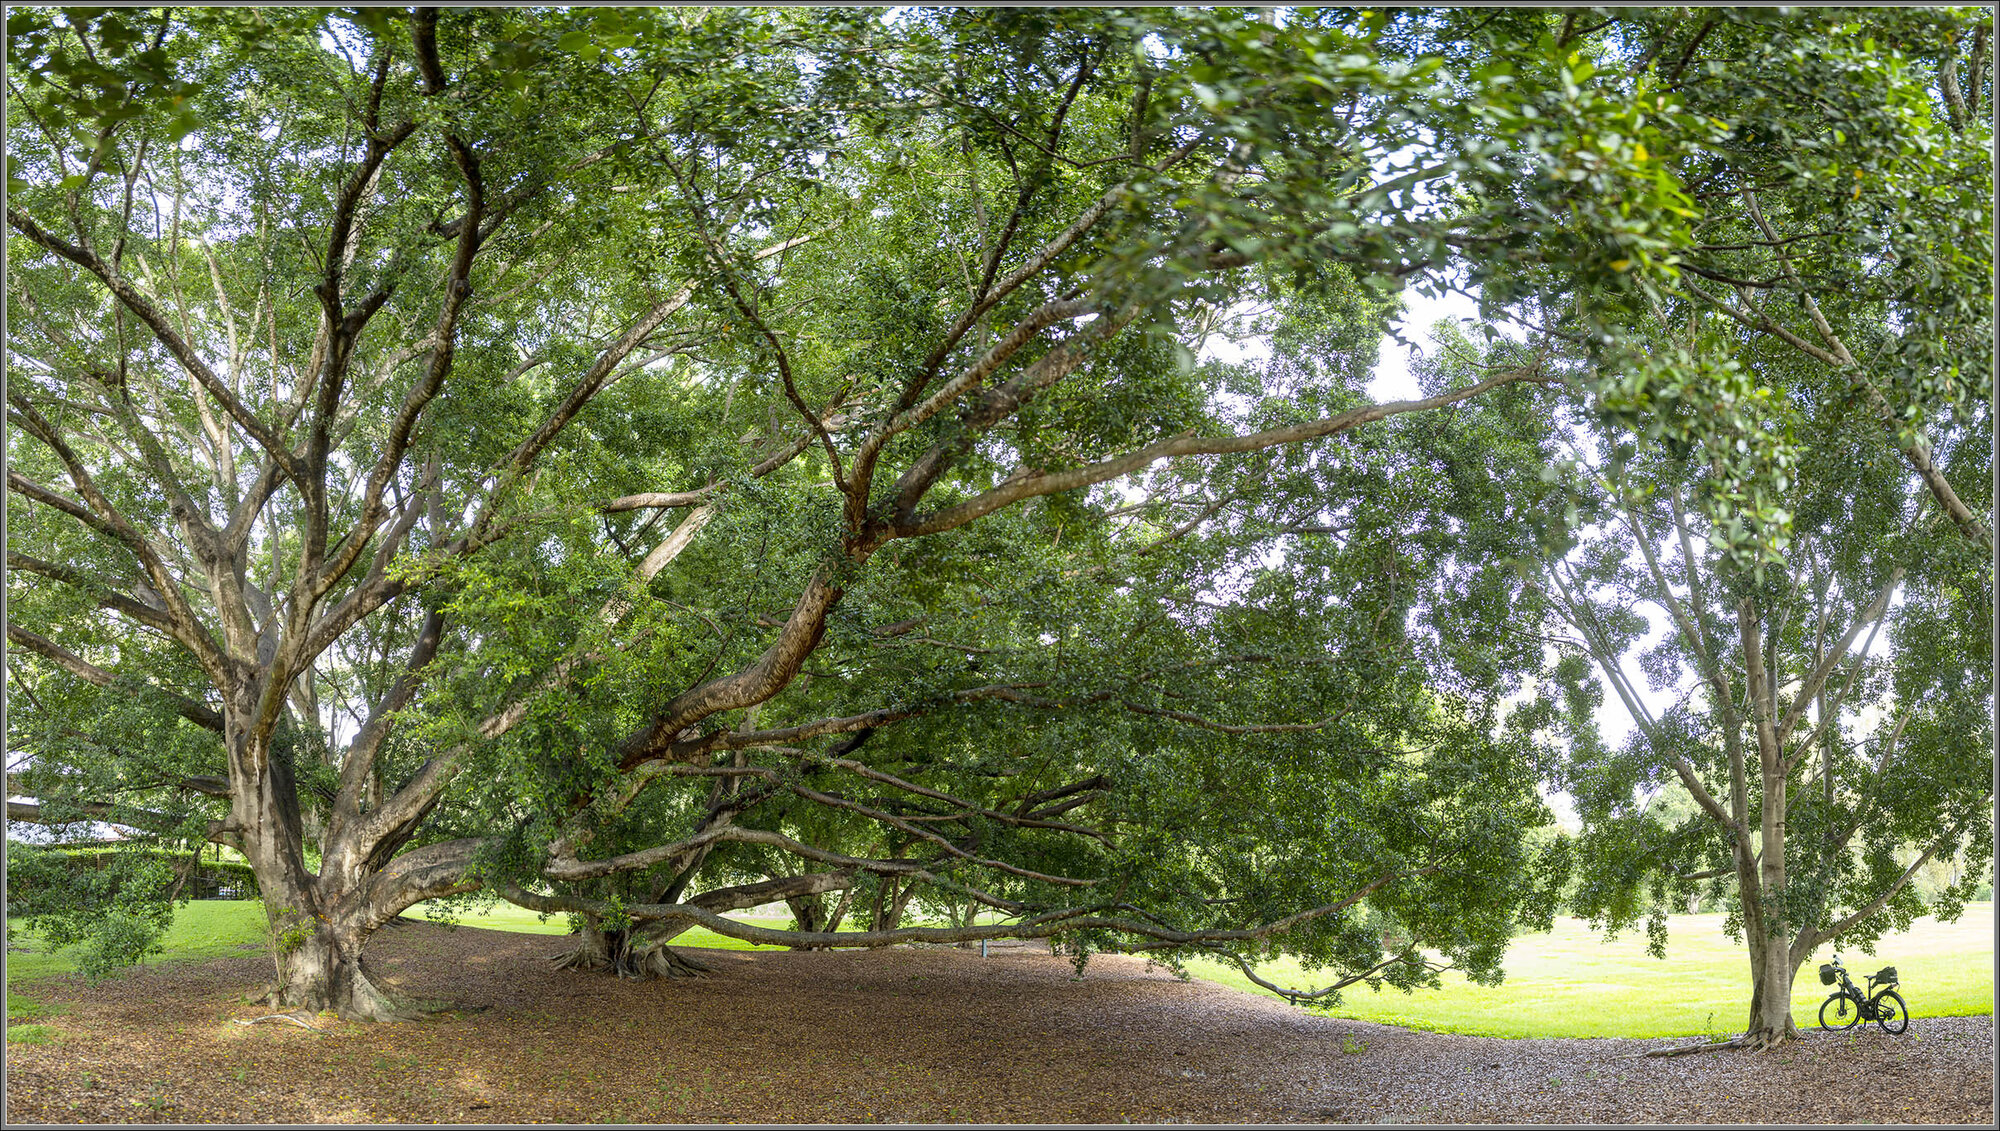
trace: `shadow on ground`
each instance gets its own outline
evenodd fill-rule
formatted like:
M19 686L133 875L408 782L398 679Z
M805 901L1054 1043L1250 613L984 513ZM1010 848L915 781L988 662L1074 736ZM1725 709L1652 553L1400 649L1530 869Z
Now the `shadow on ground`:
M35 1018L49 1043L10 1041L6 1098L13 1123L1056 1122L1988 1123L1992 1112L1992 1017L1918 1019L1906 1036L1817 1034L1770 1054L1730 1052L1647 1060L1636 1054L1681 1040L1487 1040L1307 1015L1275 1001L1200 982L1184 983L1136 958L1098 956L1079 979L1068 961L1034 948L902 948L856 952L698 952L716 972L696 981L633 982L554 970L548 961L564 939L417 923L383 931L369 949L372 963L402 989L467 1010L394 1027L321 1021L323 1033L284 1024L237 1024L268 1011L248 1001L270 973L265 958L157 965L95 988L69 977L35 984L28 992L62 1011Z

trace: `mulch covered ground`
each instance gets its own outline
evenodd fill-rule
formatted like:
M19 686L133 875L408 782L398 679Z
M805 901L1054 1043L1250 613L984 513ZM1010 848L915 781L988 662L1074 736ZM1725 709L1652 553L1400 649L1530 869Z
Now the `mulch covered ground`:
M1990 1123L1992 1105L1993 1018L1918 1019L1902 1038L1875 1031L1809 1036L1772 1054L1725 1052L1657 1059L1634 1057L1671 1040L1501 1040L1438 1035L1308 1015L1274 1001L1199 982L1183 983L1135 958L1097 957L1079 981L1068 962L1038 950L906 949L827 953L694 951L717 970L706 979L637 983L551 969L561 938L415 924L384 930L369 948L376 969L422 997L452 1001L469 1010L405 1025L234 1023L269 1012L246 1001L270 974L266 958L161 965L95 988L67 978L35 985L30 994L67 1011L36 1020L61 1034L54 1044L9 1043L6 1092L11 1123L1076 1122Z

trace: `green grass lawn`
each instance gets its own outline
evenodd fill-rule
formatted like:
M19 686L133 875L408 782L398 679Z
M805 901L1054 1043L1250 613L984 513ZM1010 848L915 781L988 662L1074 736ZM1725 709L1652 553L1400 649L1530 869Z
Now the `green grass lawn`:
M144 957L143 964L177 961L203 961L220 957L241 957L243 944L266 944L264 911L256 901L198 900L178 908L163 940L165 952ZM34 931L16 927L14 940L33 949L7 954L6 979L8 986L74 971L73 948L45 954Z
M1666 960L1646 956L1644 932L1629 932L1609 943L1581 922L1562 918L1552 932L1516 938L1504 961L1507 976L1499 987L1480 987L1447 972L1442 989L1411 992L1351 986L1331 1015L1436 1031L1500 1037L1654 1037L1738 1033L1747 1019L1750 985L1746 950L1723 935L1721 913L1670 917ZM1955 924L1920 918L1908 932L1884 937L1872 958L1851 947L1841 957L1856 980L1891 963L1899 969L1902 993L1915 1017L1993 1013L1993 903L1970 904ZM1818 982L1817 968L1832 952L1824 947L1803 965L1793 988L1793 1015L1799 1026L1817 1026L1817 1009L1830 991ZM1188 967L1197 977L1263 994L1234 967L1203 960ZM1310 975L1288 960L1260 967L1260 976L1282 985L1317 988Z
M142 964L184 961L203 961L223 957L240 957L249 952L243 949L244 944L261 946L266 942L264 912L256 901L195 901L178 908L164 939L165 952L144 957ZM51 953L44 952L34 931L16 927L13 940L32 949L9 952L6 962L6 992L9 1042L46 1043L54 1038L49 1027L18 1022L61 1013L64 1007L44 1002L22 990L35 981L75 971L74 947Z
M505 902L489 906L456 912L457 923L465 926L524 933L563 935L568 933L567 917L560 914L546 916ZM673 946L741 950L782 950L786 948L749 943L719 935L695 926L671 941ZM783 929L791 924L789 916L739 916L731 917L751 925ZM413 918L425 918L432 909L430 903L420 903L404 913Z
M257 901L196 900L177 908L164 940L165 952L142 959L143 964L239 957L267 944L265 913ZM34 931L16 927L16 941L32 949L9 953L6 964L6 981L10 991L9 1017L25 1016L39 1007L27 999L17 1010L13 987L75 970L74 947L51 953L41 951ZM565 916L557 915L543 919L536 913L505 903L458 913L458 922L464 926L519 932L559 935L568 933ZM677 946L748 950L784 949L745 943L695 927L674 941ZM789 918L750 917L743 920L761 926L784 927ZM430 905L420 903L406 913L414 918L424 918Z
M1720 914L1673 917L1665 962L1645 955L1643 933L1629 933L1608 944L1579 921L1561 919L1553 932L1517 938L1505 959L1506 979L1499 987L1476 987L1447 972L1442 990L1411 992L1351 987L1332 1015L1437 1031L1504 1037L1595 1036L1686 1036L1739 1031L1747 1013L1749 986L1745 951L1722 934ZM1919 919L1909 932L1885 938L1873 958L1851 949L1842 956L1857 975L1893 963L1900 971L1904 996L1916 1017L1983 1014L1993 1012L1993 903L1970 904L1956 924ZM255 901L196 901L178 909L166 939L167 951L145 961L196 961L245 954L244 946L265 943L264 913ZM75 969L68 953L15 952L7 957L9 1019L24 1021L58 1011L16 991L18 986ZM505 903L458 913L461 926L560 936L568 931L563 915L547 917ZM1794 988L1794 1017L1801 1026L1816 1025L1818 1005L1828 993L1816 979L1823 952L1806 963ZM781 949L744 943L695 928L674 940L677 946L756 950ZM1261 993L1234 968L1198 961L1189 970L1207 981ZM1281 984L1306 987L1313 979L1288 960L1262 967L1262 975ZM757 925L784 927L785 916L745 916ZM408 914L422 918L427 908L421 903ZM32 946L32 934L18 932Z

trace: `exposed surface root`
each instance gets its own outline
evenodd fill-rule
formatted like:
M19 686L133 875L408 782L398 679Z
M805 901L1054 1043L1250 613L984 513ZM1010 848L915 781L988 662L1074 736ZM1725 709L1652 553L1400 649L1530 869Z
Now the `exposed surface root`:
M1761 1053L1771 1051L1790 1044L1798 1039L1795 1033L1763 1034L1752 1040L1745 1038L1746 1045L1754 1051Z
M611 968L613 962L601 949L585 945L580 945L548 957L556 969L593 973L605 972Z
M697 977L713 972L714 967L694 959L665 945L660 945L649 950L632 962L633 967L640 972L638 976L688 978Z
M620 945L613 949L600 948L587 942L548 958L556 968L591 973L611 973L624 978L643 980L658 978L694 978L712 972L712 967L663 944L649 946Z
M265 1023L285 1022L316 1033L324 1033L323 1029L300 1016L299 1012L270 1014L248 1019L235 1019L235 1024L247 1026Z
M1741 1037L1727 1041L1711 1042L1653 1050L1640 1054L1640 1058L1649 1058L1672 1057L1686 1054L1747 1047L1751 1047L1754 1043L1748 1038Z
M1747 1049L1759 1053L1771 1051L1800 1040L1797 1028L1789 1026L1785 1029L1745 1034L1729 1040L1651 1050L1639 1055L1648 1058L1670 1057L1693 1053L1731 1049Z

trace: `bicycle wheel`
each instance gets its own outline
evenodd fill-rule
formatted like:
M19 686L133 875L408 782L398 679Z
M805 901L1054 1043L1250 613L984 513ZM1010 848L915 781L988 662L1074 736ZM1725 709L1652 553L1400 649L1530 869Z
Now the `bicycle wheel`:
M1834 993L1823 1003L1819 1011L1819 1019L1822 1029L1830 1031L1844 1031L1853 1028L1860 1020L1858 1004L1844 993Z
M1906 1004L1897 992L1890 990L1884 990L1877 993L1872 1001L1877 1010L1877 1020L1882 1029L1892 1034L1901 1034L1907 1030L1909 1022Z

